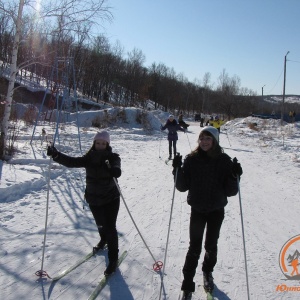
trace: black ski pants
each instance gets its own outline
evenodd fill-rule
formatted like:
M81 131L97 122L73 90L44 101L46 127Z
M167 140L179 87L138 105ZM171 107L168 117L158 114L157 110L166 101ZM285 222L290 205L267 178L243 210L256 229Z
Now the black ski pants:
M205 227L206 227L206 232L204 248L205 248L205 252L204 259L202 267L202 272L213 272L214 267L217 262L217 248L218 240L222 223L224 219L224 208L212 212L206 213L200 213L192 208L190 218L190 243L185 262L183 269L184 280L182 286L182 290L187 290L194 291L195 285L193 281L196 271L198 264L199 257L200 257Z
M118 236L116 228L116 223L120 205L120 196L118 198L111 202L102 206L90 205L90 208L98 228L99 234L101 239L107 242L108 251L108 255L109 261L116 261L118 258Z
M175 140L169 140L169 154L171 157L172 153L172 146L173 148L173 154L175 158L176 152L176 147L177 141Z

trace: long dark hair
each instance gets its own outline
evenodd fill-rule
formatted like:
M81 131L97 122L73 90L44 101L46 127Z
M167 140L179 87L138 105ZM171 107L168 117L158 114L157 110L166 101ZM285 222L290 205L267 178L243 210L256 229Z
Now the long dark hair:
M213 144L211 149L206 152L208 156L213 158L217 157L224 152L223 148L222 148L214 137L210 132L206 131L202 131L199 135L198 140L198 145L191 153L192 157L193 155L197 155L204 152L201 148L199 144L199 138L203 136L209 136L213 138Z
M92 145L90 149L89 149L87 153L91 151L95 151L95 142L97 141L94 140ZM107 150L111 151L112 150L111 146L107 143L106 148L102 150Z

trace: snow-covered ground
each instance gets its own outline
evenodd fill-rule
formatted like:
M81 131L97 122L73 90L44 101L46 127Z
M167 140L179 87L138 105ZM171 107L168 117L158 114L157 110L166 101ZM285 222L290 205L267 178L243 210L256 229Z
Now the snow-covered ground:
M43 269L50 277L58 274L90 251L98 241L98 234L90 210L84 203L85 173L83 169L69 169L55 163L49 164L50 160L46 155L46 140L42 141L41 127L36 127L35 140L30 144L33 127L24 126L17 144L18 152L11 161L0 165L0 291L0 299L59 299L70 300L87 298L101 278L107 262L106 253L97 255L57 282L53 282L48 278L38 278L35 274L41 267L47 206L48 174L50 178L48 221ZM300 234L299 220L300 170L300 123L280 127L280 120L262 120L249 117L244 119L236 119L222 126L220 143L231 157L237 157L244 170L240 186L245 235L250 294L250 299L300 299L300 291L282 291L284 286L300 287L299 281L285 279L279 264L279 254L286 241L292 237ZM121 252L128 249L128 255L118 270L98 297L102 299L126 300L137 299L153 300L159 298L161 278L152 268L154 260L164 260L174 187L171 164L164 164L169 152L165 133L161 133L159 128L166 118L166 114L155 112L149 122L154 129L145 131L135 120L135 110L127 109L127 123L112 125L108 128L111 135L111 147L121 155L123 172L119 182L123 197L151 253L144 244L122 202L117 224ZM215 299L247 299L247 290L239 199L238 195L229 199L219 242L218 262L214 272L216 286ZM186 202L186 193L175 192L164 280L165 291L161 299L178 299L182 277L181 271L189 241L188 232L190 208ZM56 142L57 148L65 153L76 156L80 156L77 128L73 123L59 127L59 137ZM189 133L179 133L178 151L184 156L194 149L200 129L199 123L190 121ZM97 130L86 123L85 127L79 127L83 153L87 151ZM193 299L204 299L201 270L202 254L195 279L196 289ZM54 126L44 125L49 138L54 132Z

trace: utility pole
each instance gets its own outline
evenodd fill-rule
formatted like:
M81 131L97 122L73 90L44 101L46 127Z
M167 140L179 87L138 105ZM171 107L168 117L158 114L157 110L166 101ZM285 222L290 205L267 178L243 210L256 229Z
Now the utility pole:
M263 107L264 103L264 99L263 94L264 96L263 91L263 90L266 85L265 84L262 88L262 115L263 113L263 109L264 105Z
M202 93L203 97L202 105L201 114L201 118L202 116L202 115L204 112L205 96L205 93L203 89Z
M289 55L289 51L288 51L285 56L284 63L284 77L283 92L282 104L281 113L281 126L283 125L283 121L284 109L285 91L286 79L286 62L287 58L286 60L288 53Z

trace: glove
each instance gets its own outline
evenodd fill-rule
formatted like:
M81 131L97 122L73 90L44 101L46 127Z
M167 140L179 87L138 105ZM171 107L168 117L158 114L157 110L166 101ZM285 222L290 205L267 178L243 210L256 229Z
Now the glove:
M58 156L58 152L56 148L52 145L53 146L48 146L47 151L47 156L52 156L52 158L54 158Z
M109 160L106 160L105 163L108 169L109 173L111 177L117 178L121 176L121 169L118 167L111 167Z
M120 168L112 167L114 168L109 169L110 175L113 177L117 178L121 176L121 172Z
M233 159L232 173L236 178L237 176L240 177L243 173L242 166L241 168L240 162L239 164L236 158Z
M178 154L174 157L172 165L174 169L175 168L181 168L182 164L182 156Z

